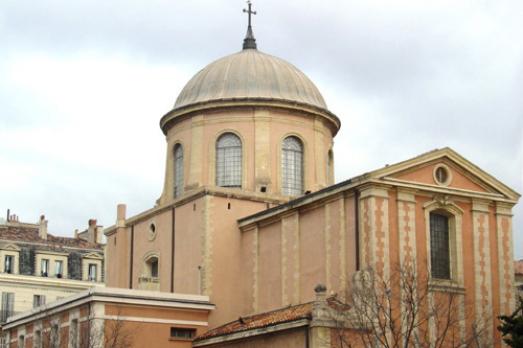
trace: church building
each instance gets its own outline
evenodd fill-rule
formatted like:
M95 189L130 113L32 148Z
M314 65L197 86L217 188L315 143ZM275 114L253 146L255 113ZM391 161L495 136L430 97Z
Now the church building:
M342 347L336 335L340 328L327 314L338 309L333 300L346 303L355 280L372 273L391 282L389 291L403 293L404 289L392 281L399 270L411 268L419 279L427 279L429 307L442 294L454 294L457 307L453 339L463 339L473 334L479 320L484 320L482 336L491 346L502 347L496 317L514 310L515 296L512 233L512 210L520 195L451 149L443 147L335 184L333 142L343 120L329 109L319 90L303 72L285 60L259 51L250 22L252 11L249 3L249 24L242 50L212 62L193 76L180 93L173 108L159 120L166 140L165 175L162 193L155 206L135 216L127 216L125 204L118 205L116 224L106 229L106 282L108 287L135 290L150 290L205 297L214 307L208 312L208 332L194 337L193 347ZM439 322L428 320L425 324L431 338L439 338ZM157 335L165 335L165 347L174 344L167 330ZM342 330L360 329L346 325Z
M160 126L166 137L165 177L162 194L155 207L135 216L126 217L124 205L118 207L117 224L107 229L107 286L206 295L217 308L208 316L211 329L243 317L310 302L315 299L315 285L324 284L329 294L343 294L355 273L370 268L387 277L397 267L413 259L420 274L428 274L432 291L455 292L462 298L462 311L471 312L465 305L470 304L475 317L494 318L503 313L510 313L514 306L512 227L512 209L520 195L449 148L430 151L414 158L335 184L333 140L341 125L340 118L329 110L320 92L306 75L290 63L258 50L250 22L241 51L214 61L197 73L180 92L173 109L161 118ZM488 336L500 342L493 319L487 330Z

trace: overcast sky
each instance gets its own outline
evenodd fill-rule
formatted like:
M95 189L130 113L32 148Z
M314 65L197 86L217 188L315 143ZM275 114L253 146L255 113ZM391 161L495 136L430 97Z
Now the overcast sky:
M158 125L160 117L171 109L178 94L190 77L213 60L240 50L246 27L243 1L169 1L165 0L125 1L62 0L44 1L2 0L0 4L0 209L5 212L9 208L24 221L35 222L40 214L47 214L50 232L70 236L75 228L86 228L88 218L98 218L99 223L108 226L114 223L117 203L127 203L129 215L152 207L161 193L164 171L165 139ZM387 164L391 164L433 149L449 146L517 191L523 192L523 1L482 0L468 1L286 1L260 0L255 2L254 31L260 50L280 57L296 65L316 83L332 111L340 117L343 126L335 139L336 180L340 181ZM523 201L514 211L515 257L523 258Z

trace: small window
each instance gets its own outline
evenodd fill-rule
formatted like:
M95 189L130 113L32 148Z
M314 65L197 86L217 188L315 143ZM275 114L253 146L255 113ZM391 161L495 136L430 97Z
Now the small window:
M34 337L33 342L34 340L33 347L36 348L42 348L42 335L40 330L36 330L34 334Z
M33 308L35 308L41 306L45 304L45 296L43 295L34 295L33 298Z
M73 319L70 324L69 335L70 348L78 348L79 344L79 340L78 319Z
M184 339L189 340L194 338L196 333L196 329L186 328L171 327L170 330L170 337L174 339Z
M151 257L147 262L150 274L151 277L156 278L158 277L158 258L156 257Z
M333 151L331 150L329 150L327 156L327 174L326 172L327 178L326 177L327 183L330 183L334 176L333 159Z
M4 272L9 274L13 273L14 269L14 257L11 255L6 255L4 261Z
M97 265L92 263L91 263L89 264L88 265L88 280L91 281L97 281Z
M53 324L51 328L50 338L51 348L59 348L60 344L59 327L59 325L57 324Z
M430 237L431 259L431 277L439 279L451 279L450 268L450 256L449 233L449 218L445 215L434 213L430 213Z
M157 234L157 229L155 224L153 223L152 222L149 226L148 236L148 240L151 241L155 239Z
M58 278L62 278L63 276L63 261L59 260L56 260L55 263L55 276Z
M25 337L24 335L20 335L18 341L18 348L24 348L25 346Z
M216 185L223 187L241 187L242 181L242 144L239 137L232 133L226 133L219 137L216 143Z
M434 180L436 184L443 186L448 186L451 182L452 178L452 174L449 168L444 164L439 164L434 168L433 175Z
M49 260L47 259L42 259L41 262L41 276L46 277L48 276L49 270Z

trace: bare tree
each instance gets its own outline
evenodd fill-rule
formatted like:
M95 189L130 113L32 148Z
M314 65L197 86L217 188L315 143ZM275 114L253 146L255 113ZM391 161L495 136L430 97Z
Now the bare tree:
M372 269L362 270L355 275L344 299L336 297L330 299L334 321L337 327L336 345L340 347L384 347L388 348L415 347L428 347L432 348L449 347L491 347L492 343L487 331L493 327L491 320L487 318L476 320L469 315L470 304L465 303L463 290L452 286L439 286L432 284L427 272L418 275L415 262L407 262L401 267L390 267L390 275L386 277Z
M115 319L97 319L92 316L84 323L84 327L80 331L80 338L78 348L128 348L133 347L133 338L136 332L127 327L125 321L120 319L120 313L118 313Z
M77 325L74 329L70 326L68 330L60 329L60 314L53 315L48 313L41 319L41 327L39 327L39 346L36 342L32 345L37 348L56 348L65 347L88 348L128 348L133 347L133 337L136 332L127 327L125 321L121 320L119 314L113 320L96 318L90 310L87 319L81 322L77 321ZM67 346L64 342L68 342ZM73 321L70 321L71 326Z

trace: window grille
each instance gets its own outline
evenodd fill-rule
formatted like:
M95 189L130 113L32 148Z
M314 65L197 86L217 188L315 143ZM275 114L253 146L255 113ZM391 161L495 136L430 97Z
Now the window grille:
M171 327L170 332L170 334L171 338L178 339L186 339L188 340L194 338L196 334L196 329L186 328Z
M435 213L430 213L430 236L431 258L431 274L433 278L444 279L450 279L450 258L449 235L449 220L447 216Z
M242 175L242 143L238 136L231 133L226 133L219 138L216 144L216 185L223 187L241 187Z
M297 137L291 136L284 139L282 146L282 157L281 161L282 179L282 191L283 195L296 196L303 194L303 146L301 141Z
M183 188L184 184L183 173L184 170L183 165L183 148L181 144L176 144L174 151L174 197L178 197L183 194Z

